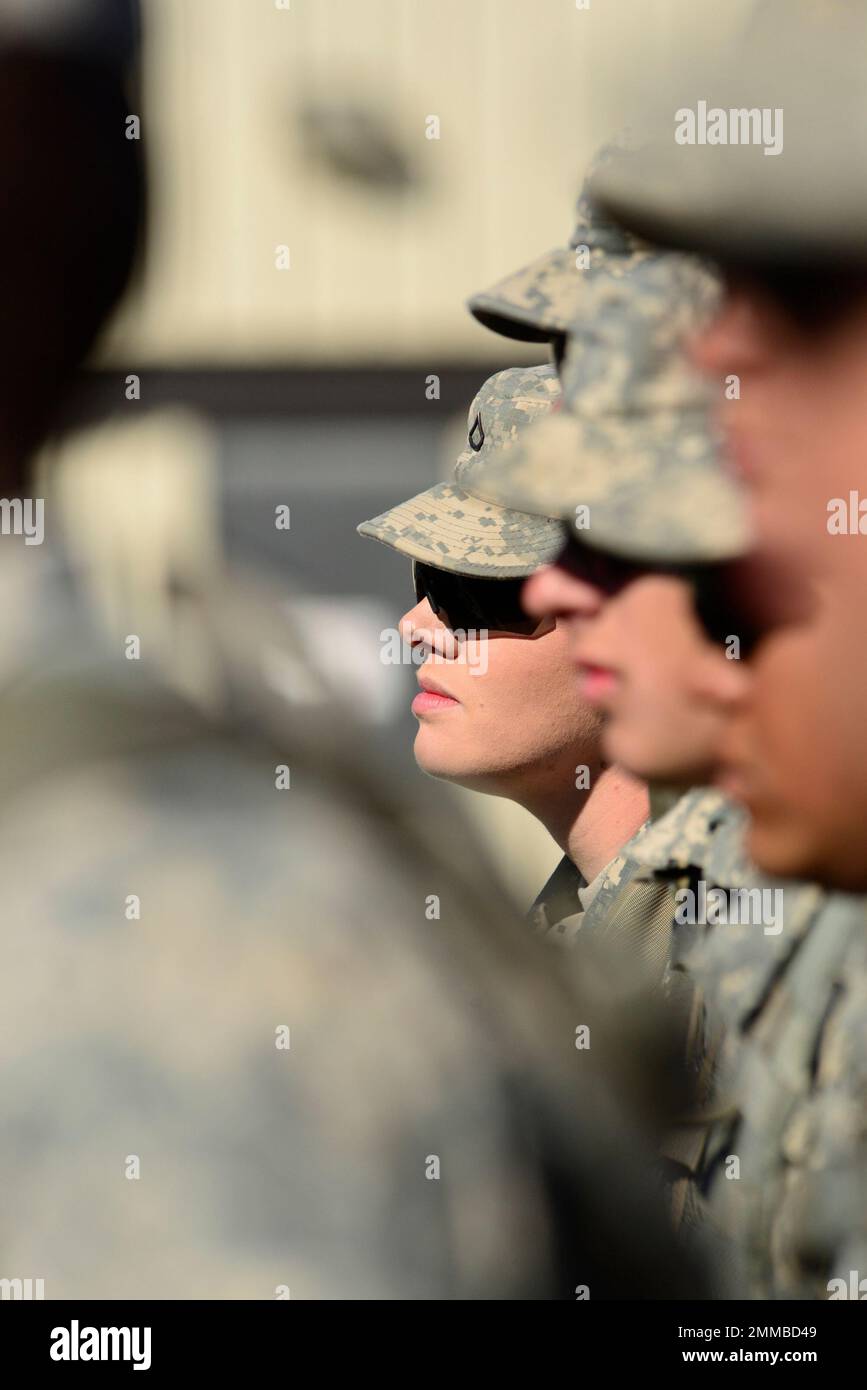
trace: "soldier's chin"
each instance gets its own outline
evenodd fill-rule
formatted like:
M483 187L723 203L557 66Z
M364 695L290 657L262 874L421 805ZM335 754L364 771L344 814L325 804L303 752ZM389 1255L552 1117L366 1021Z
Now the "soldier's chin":
M416 763L423 772L432 777L446 780L459 781L465 776L472 773L466 756L462 756L460 748L456 747L454 738L447 737L442 729L421 724L416 734L413 750Z
M659 737L651 737L647 732L631 731L627 722L615 719L605 726L604 745L606 757L630 774L644 781L665 783L674 787L690 788L709 784L715 767L706 748L667 748Z
M478 746L469 741L466 745L460 740L446 735L444 730L422 725L417 732L413 750L417 766L428 776L453 783L468 789L494 795L508 796L511 783L509 776L510 768L493 759L489 764L480 759Z
M860 892L867 890L867 867L858 844L847 846L844 837L794 815L771 811L753 806L747 841L747 853L761 871L776 877L798 879L841 891Z

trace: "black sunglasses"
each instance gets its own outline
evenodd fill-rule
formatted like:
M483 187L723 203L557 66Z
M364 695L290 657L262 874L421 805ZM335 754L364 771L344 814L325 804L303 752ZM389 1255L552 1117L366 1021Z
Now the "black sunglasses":
M734 265L727 268L725 278L730 291L759 289L771 297L776 304L801 331L823 333L841 322L867 294L867 277L862 267L832 266L823 269L821 275L808 273L802 265L792 268L767 263L749 267Z
M715 644L725 645L733 634L739 636L741 657L749 657L766 632L785 623L801 621L811 608L812 596L808 586L791 581L786 584L774 583L774 568L764 566L754 555L742 561L692 564L686 563L636 563L594 550L571 535L554 563L611 598L638 578L648 574L671 576L689 585L692 590L694 610L707 638Z
M719 644L725 644L733 634L739 636L741 657L749 658L763 639L780 628L800 625L810 620L817 610L818 596L812 576L787 556L783 559L753 552L739 560L701 567L693 578L696 612L708 637Z
M584 544L571 533L553 563L608 596L612 596L648 571L648 566L626 560Z
M483 630L531 636L539 626L539 620L528 616L521 607L520 596L525 579L483 579L460 575L418 562L413 562L413 579L416 597L419 602L426 598L436 617L453 631Z

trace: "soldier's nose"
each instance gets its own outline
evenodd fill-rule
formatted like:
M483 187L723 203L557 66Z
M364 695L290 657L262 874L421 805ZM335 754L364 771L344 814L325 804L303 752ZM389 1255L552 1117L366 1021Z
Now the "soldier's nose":
M765 305L757 294L745 288L728 291L718 316L691 342L691 357L697 368L709 374L724 375L759 366L767 357L770 338L769 306Z
M587 616L596 612L599 606L599 593L594 587L563 568L553 565L541 569L524 584L521 594L521 603L527 613L535 618L554 617Z
M714 704L731 713L744 706L748 699L752 684L752 674L748 665L737 659L728 659L720 652L715 651L712 657L696 659L689 677L689 686L694 696Z
M435 620L425 597L402 615L398 624L398 628L404 641L411 641L413 631L422 626L429 627Z

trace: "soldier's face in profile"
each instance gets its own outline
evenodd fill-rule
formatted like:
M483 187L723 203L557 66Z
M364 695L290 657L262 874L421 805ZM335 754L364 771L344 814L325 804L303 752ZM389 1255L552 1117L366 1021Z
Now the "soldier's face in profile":
M837 276L824 285L822 267L786 284L755 281L732 286L717 321L694 346L699 363L713 371L739 375L741 399L726 402L720 418L750 498L759 554L783 596L797 587L796 574L820 581L825 601L809 620L771 632L752 658L754 678L730 730L728 786L748 803L754 818L752 850L763 868L779 873L795 873L842 886L864 886L863 824L867 803L867 742L862 731L867 690L865 594L867 583L867 298L862 281Z
M533 614L556 614L570 630L572 659L579 674L579 694L606 716L603 744L605 756L641 778L690 783L710 780L727 711L715 697L715 682L707 677L707 668L726 663L722 650L708 641L694 612L691 586L684 579L634 570L617 586L591 582L580 574L580 557L570 564L553 566L533 577L524 588L524 603ZM702 679L691 684L684 676L701 668Z
M830 276L820 266L786 278L769 276L731 283L719 316L694 343L694 358L711 374L737 378L738 399L725 399L717 412L733 462L749 494L757 547L766 557L797 557L799 567L818 575L837 563L835 550L848 543L838 521L842 510L852 536L867 534L867 502L864 508L864 531L860 531L860 500L867 492L867 295L860 281ZM850 544L853 577L867 578L864 546Z
M727 665L722 649L708 641L695 614L691 585L678 577L649 573L632 582L606 601L597 621L578 632L573 650L583 694L588 697L598 681L599 670L611 672L600 688L597 705L607 714L603 748L610 758L643 778L688 784L709 781L713 774L726 712L708 691L712 689L717 667Z
M523 802L575 798L575 768L580 763L595 768L600 758L600 717L589 705L577 699L567 631L561 623L541 623L536 635L526 636L496 632L481 640L483 661L474 663L471 643L462 647L424 598L402 616L401 631L422 659L417 671L420 690L412 705L419 726L413 749L419 766L429 774L478 790Z
M863 718L867 696L867 645L851 642L850 608L834 600L828 587L809 621L776 629L759 643L751 658L751 679L744 687L731 686L731 710L721 751L720 787L744 802L752 814L749 850L761 868L779 875L814 879L834 887L853 890L867 888L867 857L864 852L864 827L867 822L867 732Z

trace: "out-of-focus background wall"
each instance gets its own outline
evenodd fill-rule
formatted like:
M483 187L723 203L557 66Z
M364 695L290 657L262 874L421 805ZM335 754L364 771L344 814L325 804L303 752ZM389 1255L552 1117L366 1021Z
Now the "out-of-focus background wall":
M250 565L276 585L366 717L376 754L418 777L411 759L413 670L380 664L380 635L410 603L409 564L354 534L355 524L443 475L455 453L469 401L486 375L509 364L544 361L544 353L493 336L475 324L463 308L465 297L569 236L575 192L593 149L628 118L630 94L656 83L683 38L715 44L746 18L751 0L699 5L687 0L143 0L144 50L141 117L150 175L149 247L140 285L102 343L78 407L78 431L45 462L60 501L71 546L87 564L106 622L130 631L131 615L161 643L182 685L200 680L194 645L169 632L163 593L177 574L204 579L225 562ZM527 902L559 855L543 830L509 803L460 793L488 835L518 896ZM291 530L275 528L275 506L291 507ZM431 373L441 380L438 400L425 389ZM321 642L339 623L340 643Z

